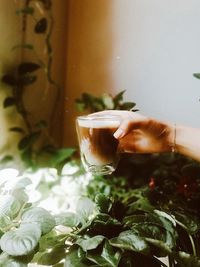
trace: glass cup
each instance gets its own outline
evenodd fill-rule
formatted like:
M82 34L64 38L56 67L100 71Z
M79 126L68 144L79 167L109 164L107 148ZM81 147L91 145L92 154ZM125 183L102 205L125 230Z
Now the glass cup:
M80 150L81 158L85 170L94 174L105 175L111 174L116 169L119 159L119 155L117 150L118 146L118 140L112 135L116 131L120 124L120 117L113 115L93 115L91 116L79 116L76 120L76 127L78 138Z

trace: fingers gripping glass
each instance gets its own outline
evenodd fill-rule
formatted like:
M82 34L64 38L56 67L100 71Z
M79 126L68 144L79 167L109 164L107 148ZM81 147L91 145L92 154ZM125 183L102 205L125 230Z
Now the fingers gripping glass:
M120 124L120 117L111 115L113 116L108 115L100 116L93 115L91 116L81 116L77 118L76 123L76 127L78 138L82 162L85 170L91 172L95 174L102 174L100 175L110 174L115 170L118 162L119 156L117 152L118 144L118 140L114 138L113 134L118 128Z

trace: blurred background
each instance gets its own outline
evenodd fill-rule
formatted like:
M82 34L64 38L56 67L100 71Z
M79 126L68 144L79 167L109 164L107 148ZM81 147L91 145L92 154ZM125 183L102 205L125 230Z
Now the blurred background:
M52 76L61 88L57 105L57 116L51 129L55 137L62 146L76 144L76 137L74 133L74 119L77 113L74 103L75 98L79 97L85 91L98 95L106 92L114 94L122 90L126 90L125 96L126 100L135 101L141 112L155 117L191 125L192 126L199 126L198 114L200 89L199 81L193 77L193 73L200 70L200 58L199 53L200 41L199 26L200 18L199 14L200 2L196 0L187 1L183 0L161 2L157 0L148 1L142 0L103 0L99 1L85 0L58 0L53 2L52 9L55 21L51 37L53 52ZM22 17L16 15L16 9L21 7L23 1L1 1L0 6L1 13L0 22L1 41L0 46L0 70L2 74L10 67L23 58L27 60L34 56L28 51L12 50L12 47L26 40L35 45L40 57L48 57L44 47L43 39L32 33L33 22L29 19L26 31L22 32ZM54 90L49 89L44 77L39 77L36 88L32 90L31 85L24 94L29 111L35 114L32 119L36 120L39 116L46 120L50 119L49 115L56 98ZM8 114L6 122L3 110L1 116L1 147L5 146L7 121L12 123L13 115ZM1 89L1 97L3 98L7 92ZM38 14L43 11L38 7Z

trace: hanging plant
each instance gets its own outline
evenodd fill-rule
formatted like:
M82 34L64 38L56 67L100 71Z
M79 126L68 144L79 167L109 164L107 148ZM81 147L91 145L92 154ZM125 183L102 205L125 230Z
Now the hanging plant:
M37 83L38 73L43 71L44 78L48 84L52 85L54 90L56 90L56 94L54 106L51 112L51 117L50 121L52 120L56 112L57 105L61 88L59 86L53 79L51 75L52 59L52 50L51 39L54 23L54 19L52 15L52 0L27 0L25 1L20 1L23 6L15 11L17 15L22 16L22 34L25 35L27 30L27 24L29 20L35 21L32 30L40 38L44 40L44 46L47 53L47 59L45 63L38 55L36 47L25 40L20 44L16 44L12 49L29 50L34 56L34 60L30 61L24 60L17 65L12 67L11 71L8 70L1 78L2 82L7 85L8 90L10 90L9 96L6 97L3 102L3 107L8 108L15 107L17 111L23 119L25 128L18 125L16 125L10 128L10 132L15 132L22 135L22 137L19 142L18 146L23 162L28 166L36 167L42 163L42 161L46 161L53 156L55 159L55 153L59 154L57 146L49 133L49 124L43 119L33 124L32 121L32 115L28 110L24 99L24 95L27 89L26 88L32 85L33 91ZM4 162L13 158L9 155L7 155L1 160ZM36 13L39 13L41 17L36 17Z

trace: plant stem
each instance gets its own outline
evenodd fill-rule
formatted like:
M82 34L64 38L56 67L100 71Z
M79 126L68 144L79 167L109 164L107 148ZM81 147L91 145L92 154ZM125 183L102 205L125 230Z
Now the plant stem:
M183 225L185 224L183 224L177 220L175 218L176 223L184 229L188 234L188 236L190 240L193 252L193 255L196 256L197 256L197 253L194 241L192 235L188 233L187 228Z
M174 261L171 256L170 254L168 257L169 263L169 267L174 267Z
M196 248L194 242L192 235L189 234L189 237L191 244L193 252L193 255L196 256L197 256Z

